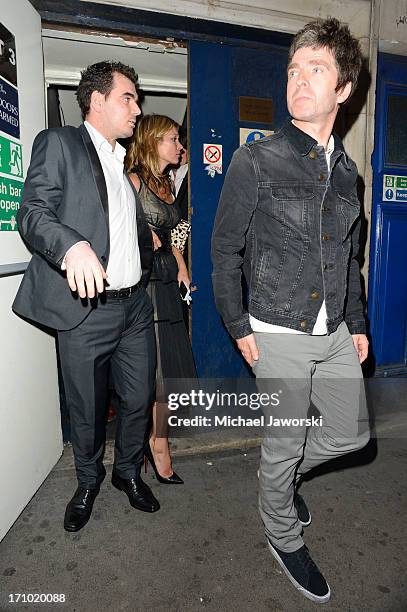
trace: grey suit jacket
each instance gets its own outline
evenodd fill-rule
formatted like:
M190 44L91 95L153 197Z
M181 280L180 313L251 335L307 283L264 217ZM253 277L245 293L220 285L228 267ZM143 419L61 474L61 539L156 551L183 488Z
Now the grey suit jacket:
M94 305L89 299L82 300L69 289L65 274L61 269L62 260L68 249L78 241L85 240L89 242L106 270L109 258L109 246L108 199L106 185L101 165L96 150L84 125L77 128L69 126L45 130L38 134L33 144L31 160L26 179L21 207L17 216L20 234L34 253L13 304L13 309L17 314L57 330L73 329L88 315ZM142 269L142 284L147 285L152 262L152 245L151 232L146 222L137 192L133 189L135 196L138 237Z

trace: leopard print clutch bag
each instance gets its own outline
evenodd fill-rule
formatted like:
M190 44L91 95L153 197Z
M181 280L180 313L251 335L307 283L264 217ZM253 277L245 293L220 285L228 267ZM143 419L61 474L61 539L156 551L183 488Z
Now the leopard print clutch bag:
M191 225L187 220L181 219L179 223L171 231L171 245L179 250L183 255L185 247L189 234L191 230Z

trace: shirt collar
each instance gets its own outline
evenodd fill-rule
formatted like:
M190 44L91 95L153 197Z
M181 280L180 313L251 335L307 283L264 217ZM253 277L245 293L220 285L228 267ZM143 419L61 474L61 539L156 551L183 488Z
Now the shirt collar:
M318 146L318 142L316 140L293 124L291 118L289 118L282 128L291 144L298 150L301 155L307 155L314 146ZM326 153L332 153L334 149L339 149L344 152L343 144L337 135L331 134L330 139L329 137Z
M325 151L327 155L331 155L334 150L335 146L333 135L331 133L331 135L328 141L326 151Z
M282 128L282 130L291 144L302 156L306 156L314 146L318 146L317 141L294 125L291 118L288 118ZM339 156L343 154L345 165L349 168L349 161L341 140L336 134L331 134L328 144L326 152L331 154L334 150L338 150Z
M111 145L107 140L94 126L87 121L85 121L84 124L90 136L98 154L102 150L114 155L115 158L121 163L123 163L125 158L126 152L125 148L117 142L113 151Z

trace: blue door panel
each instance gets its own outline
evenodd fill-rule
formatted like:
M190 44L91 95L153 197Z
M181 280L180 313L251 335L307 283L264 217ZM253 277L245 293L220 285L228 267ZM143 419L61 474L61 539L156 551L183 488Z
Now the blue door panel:
M407 276L405 272L407 261L407 215L392 208L383 207L382 214L381 246L378 285L379 289L378 298L379 302L376 340L375 347L377 353L381 355L382 362L386 364L398 364L406 360L406 325L407 299Z
M386 54L379 54L377 77L375 126L375 145L372 157L373 181L372 224L370 255L368 310L372 339L372 345L378 373L396 374L407 373L407 340L406 336L407 320L407 277L406 273L407 251L407 189L383 188L385 176L389 177L390 183L397 177L407 177L407 58ZM390 200L397 191L398 200Z
M225 329L215 308L211 278L212 267L210 257L210 245L214 219L225 174L234 151L239 145L239 127L250 127L274 129L281 125L287 114L285 95L287 48L269 46L271 50L262 50L215 43L191 41L189 48L189 90L190 167L192 222L192 278L198 289L193 295L192 320L192 343L199 377L231 377L248 376L249 372ZM273 99L274 108L273 123L268 125L239 121L239 95ZM203 163L203 143L211 143L223 146L223 173L210 177Z

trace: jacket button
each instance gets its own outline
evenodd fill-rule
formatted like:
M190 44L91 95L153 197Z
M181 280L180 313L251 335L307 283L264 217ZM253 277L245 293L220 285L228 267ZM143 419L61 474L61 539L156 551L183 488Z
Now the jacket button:
M322 181L326 178L324 174L320 174L318 178L319 181Z
M316 151L312 149L309 154L309 157L312 159L316 159L317 157L317 153Z
M326 264L324 264L323 269L326 270L328 269L328 265Z
M323 205L321 209L323 213L324 212L328 212L329 208L328 210L327 206Z
M330 239L329 235L325 234L322 235L322 240L324 241L328 241Z
M315 300L319 298L319 292L314 290L311 294L311 298Z
M303 330L305 330L307 326L307 322L308 321L305 320L301 321L300 326Z
M101 256L101 260L104 262L106 262L106 258L103 254L103 256Z

